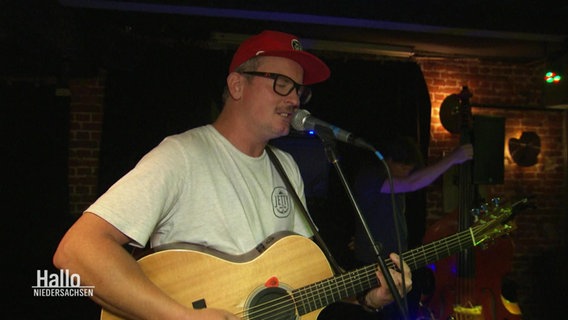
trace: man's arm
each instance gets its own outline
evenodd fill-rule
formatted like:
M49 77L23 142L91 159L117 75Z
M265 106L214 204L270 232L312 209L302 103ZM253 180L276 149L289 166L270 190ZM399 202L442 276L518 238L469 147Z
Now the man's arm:
M92 213L84 213L68 231L61 241L53 257L53 264L60 269L67 269L72 273L80 275L83 284L94 286L94 295L93 300L107 310L129 319L238 319L227 312L213 309L193 310L182 305L168 296L147 278L136 261L122 246L128 242L129 238L108 222Z
M393 177L393 185L395 193L413 192L429 185L451 167L456 164L462 163L473 158L473 146L470 144L466 144L457 148L449 155L443 158L435 164L422 168L413 172L408 177ZM387 178L381 188L381 193L390 193L391 191L390 184Z

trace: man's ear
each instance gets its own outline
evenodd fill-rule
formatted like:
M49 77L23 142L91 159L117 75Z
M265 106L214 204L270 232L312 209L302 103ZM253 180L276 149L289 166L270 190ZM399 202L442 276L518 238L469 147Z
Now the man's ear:
M240 74L236 72L231 72L227 77L227 85L229 93L234 100L238 100L241 98L244 84L244 77Z

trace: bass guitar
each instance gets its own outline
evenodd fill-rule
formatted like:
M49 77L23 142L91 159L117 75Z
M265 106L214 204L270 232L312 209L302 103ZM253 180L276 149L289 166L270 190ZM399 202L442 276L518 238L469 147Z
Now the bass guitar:
M137 260L146 275L159 287L170 296L185 305L194 309L211 307L228 310L242 319L298 319L307 320L316 319L322 308L330 304L355 295L360 292L380 285L376 276L377 264L369 265L334 277L332 269L325 256L316 243L305 237L287 232L280 232L269 237L250 252L242 255L234 256L192 244L174 244L154 248L150 253ZM480 219L479 223L469 229L403 253L403 259L413 271L432 262L449 256L467 248L480 245L510 232L513 227L507 223L512 215L512 208L502 207L488 215L487 220ZM122 319L103 309L100 316L102 320ZM389 268L395 266L389 258L384 261Z

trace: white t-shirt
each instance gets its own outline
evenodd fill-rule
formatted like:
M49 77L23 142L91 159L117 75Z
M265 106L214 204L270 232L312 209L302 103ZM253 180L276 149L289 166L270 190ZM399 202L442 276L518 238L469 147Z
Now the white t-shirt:
M168 243L183 242L199 244L231 254L241 254L251 250L273 233L286 230L295 232L305 236L312 236L310 229L276 169L265 151L258 159L241 153L211 125L206 125L164 139L161 143L142 158L139 163L86 210L99 216L115 226L131 239L133 245L143 247L149 239L152 247ZM273 148L291 182L305 205L304 187L300 172L291 155L278 149Z

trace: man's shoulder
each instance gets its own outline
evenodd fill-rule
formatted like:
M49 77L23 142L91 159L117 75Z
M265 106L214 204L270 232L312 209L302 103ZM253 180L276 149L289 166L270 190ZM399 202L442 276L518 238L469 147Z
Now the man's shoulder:
M215 134L214 129L209 125L202 125L204 126L195 127L188 129L185 131L167 136L163 141L177 141L182 143L186 143L198 139L207 139L211 136Z

